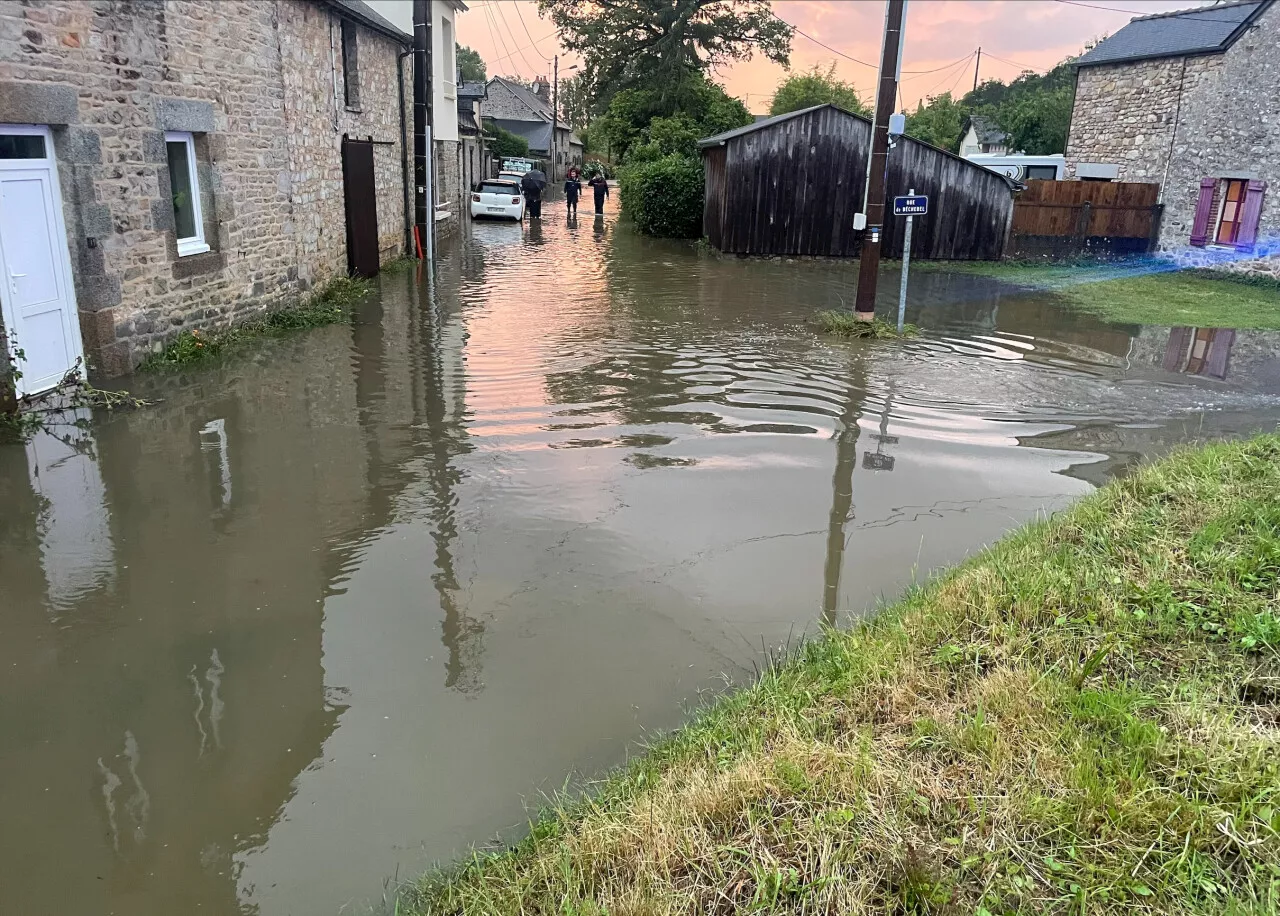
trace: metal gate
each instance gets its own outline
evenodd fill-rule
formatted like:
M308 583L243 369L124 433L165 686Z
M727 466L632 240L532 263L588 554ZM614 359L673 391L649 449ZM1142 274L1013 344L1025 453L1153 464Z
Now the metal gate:
M374 175L374 145L372 140L356 140L344 136L342 150L348 269L351 275L366 278L375 277L379 271L378 227Z

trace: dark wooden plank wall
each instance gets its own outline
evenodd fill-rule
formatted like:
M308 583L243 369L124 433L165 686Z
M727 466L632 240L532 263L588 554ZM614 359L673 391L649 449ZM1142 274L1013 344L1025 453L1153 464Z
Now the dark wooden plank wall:
M722 251L758 255L857 256L861 237L853 228L853 216L861 210L870 132L870 123L832 108L826 108L729 140L725 146L703 150L707 186L703 228L711 244ZM1002 177L922 143L903 137L889 155L888 196L915 191L930 196L930 214L915 220L912 256L942 259L997 259L1003 254L1012 208L1012 193ZM883 251L886 257L901 258L904 219L887 216Z
M1032 180L1016 197L1007 254L1016 257L1075 257L1086 252L1119 256L1150 252L1156 243L1162 208L1159 203L1159 184L1146 183Z

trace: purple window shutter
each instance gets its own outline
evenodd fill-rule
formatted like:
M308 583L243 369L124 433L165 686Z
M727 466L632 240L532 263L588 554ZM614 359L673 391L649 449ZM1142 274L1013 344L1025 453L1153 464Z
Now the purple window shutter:
M1194 246L1205 247L1208 235L1208 227L1216 179L1206 177L1201 180L1199 195L1195 211L1193 224L1189 243Z
M1235 331L1228 329L1215 329L1212 334L1208 355L1200 374L1223 380L1225 380L1227 373L1228 360L1234 341Z
M1263 197L1266 187L1266 182L1258 180L1250 180L1247 185L1243 208L1235 246L1237 250L1246 251L1252 249L1256 243L1260 219Z

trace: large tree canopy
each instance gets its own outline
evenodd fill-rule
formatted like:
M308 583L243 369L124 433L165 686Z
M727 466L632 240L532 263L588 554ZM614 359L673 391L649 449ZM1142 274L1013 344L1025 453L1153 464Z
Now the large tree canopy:
M966 115L966 109L954 100L950 92L945 92L940 95L929 97L927 106L924 102L918 102L915 112L908 115L906 121L906 132L910 136L954 153L959 152Z
M866 115L870 112L852 85L841 80L836 76L834 60L825 71L815 64L809 71L801 73L791 73L778 86L771 101L770 114L778 115L827 103L832 103L850 112Z
M616 160L659 158L673 153L696 156L696 140L749 123L753 120L741 101L728 95L723 88L699 74L686 76L676 87L627 89L615 94L604 115L593 123L593 133L598 142L603 142Z
M660 93L680 85L688 73L701 73L719 64L750 59L756 53L782 65L788 64L792 28L773 14L768 0L545 0L538 0L540 15L549 17L557 28L562 46L580 56L588 82L601 89L596 100L601 109L620 90L645 86L656 87Z
M485 63L478 52L464 45L457 45L456 50L456 59L458 71L463 82L485 82L487 77Z

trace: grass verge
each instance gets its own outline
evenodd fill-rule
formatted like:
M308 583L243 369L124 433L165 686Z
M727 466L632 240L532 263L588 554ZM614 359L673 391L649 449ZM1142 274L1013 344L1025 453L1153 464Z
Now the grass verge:
M929 270L944 270L989 276L1031 288L1050 290L1062 296L1071 307L1112 322L1166 326L1224 327L1248 329L1280 329L1280 281L1205 269L1153 272L1152 264L1064 264L1021 262L926 262Z
M261 317L212 332L194 330L182 332L161 351L146 358L139 367L139 371L162 371L179 368L220 356L252 340L335 323L349 319L355 306L372 292L374 286L370 281L352 278L338 278L326 285L323 290L301 304L268 312Z
M1107 487L1051 520L1030 526L851 631L829 632L744 691L728 696L580 800L550 807L518 846L421 880L400 903L418 914L1038 913L1274 915L1280 904L1280 435L1186 451Z
M915 336L919 330L915 325L905 324L901 334L894 324L875 317L870 321L859 320L853 312L838 310L825 310L817 313L812 320L821 332L849 338L892 339Z

